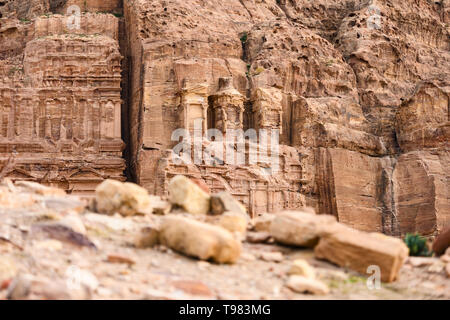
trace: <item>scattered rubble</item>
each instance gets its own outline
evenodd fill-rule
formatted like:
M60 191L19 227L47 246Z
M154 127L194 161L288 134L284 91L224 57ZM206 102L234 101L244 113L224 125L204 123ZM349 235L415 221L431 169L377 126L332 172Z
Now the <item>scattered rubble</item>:
M291 275L297 275L305 277L305 278L314 279L316 278L316 273L313 267L311 267L307 261L300 259L298 259L294 261L293 260L292 264L289 269L288 274Z
M417 297L417 291L411 292L410 282L422 277L423 282L415 286L420 288L422 296L447 297L442 288L450 288L448 253L438 258L408 258L406 265L402 267L402 257L407 253L401 240L381 235L355 231L336 222L334 218L318 215L311 212L285 212L267 215L256 224L244 218L241 213L225 212L219 215L192 215L175 207L163 215L150 212L143 214L124 216L118 212L113 215L95 213L86 208L86 202L58 192L53 193L50 197L57 204L50 210L40 204L48 202L48 196L32 193L33 204L20 203L19 194L31 194L23 188L10 183L7 190L18 203L8 202L0 207L0 298L19 299L203 299L232 298L236 299L289 298L304 298L307 294L347 298L347 292L373 294L379 297L381 293L367 291L365 280L367 264L380 265L382 280L387 282L400 277L393 285L403 288L400 294L383 287L380 292L387 297ZM85 207L74 210L73 201L83 203ZM303 238L296 235L294 230L303 230ZM315 251L298 243L315 246ZM272 241L276 235L279 241ZM280 239L290 244L285 245Z

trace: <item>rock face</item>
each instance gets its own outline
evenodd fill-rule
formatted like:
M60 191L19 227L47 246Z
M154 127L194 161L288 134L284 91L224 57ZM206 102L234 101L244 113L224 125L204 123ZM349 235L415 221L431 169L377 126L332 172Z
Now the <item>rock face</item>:
M334 229L334 231L321 237L319 244L315 248L315 254L317 258L327 260L343 267L347 267L357 271L363 274L367 274L369 267L374 266L379 268L380 272L381 281L387 282L391 282L395 280L400 269L407 257L409 251L402 240L390 237L377 233L369 234L340 225L339 227Z
M17 17L12 13L10 18L1 19L0 36L2 47L0 54L0 100L2 127L0 138L0 162L2 166L2 176L14 179L36 181L56 186L75 193L92 193L97 185L106 178L124 180L125 161L122 157L124 144L121 138L121 56L118 43L119 21L112 15L85 14L80 18L79 27L74 27L68 17L55 15L34 17L33 13L40 14L47 13L54 1L14 1L6 4L7 9L15 10Z
M296 209L306 205L314 207L318 213L334 215L337 220L360 230L400 236L412 231L431 236L439 234L450 222L449 120L450 76L449 1L286 0L244 1L195 0L189 1L106 0L2 0L0 11L0 177L39 182L60 187L70 192L92 194L96 186L106 179L125 180L125 176L155 194L166 197L169 193L169 180L180 174L204 182L213 194L226 191L243 203L252 217L262 213ZM230 141L204 139L183 154L183 159L194 159L199 150L210 156L180 163L174 153L182 138L174 131L184 128L191 137L204 135L207 128L226 135L238 130L256 129L257 141L246 139L240 160L224 151L210 151L215 146L230 146ZM277 130L280 144L278 150L252 147L266 140L261 130ZM82 13L77 27L72 28L77 19L67 10L75 4Z

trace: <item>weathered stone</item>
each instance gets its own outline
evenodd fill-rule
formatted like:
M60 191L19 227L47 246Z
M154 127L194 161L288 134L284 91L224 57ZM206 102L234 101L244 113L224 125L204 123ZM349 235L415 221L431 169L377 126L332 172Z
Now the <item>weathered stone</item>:
M57 223L40 223L32 226L31 231L31 237L35 239L49 238L52 239L57 240L77 246L81 247L85 247L93 249L97 249L96 245L86 236L82 234L77 232L70 228L64 225Z
M160 197L156 196L150 196L153 209L153 214L160 215L164 215L169 214L172 208L172 204L169 202L161 199Z
M111 263L117 263L124 264L133 265L137 262L136 261L129 257L123 255L115 254L111 254L107 256L107 261Z
M436 262L436 258L422 257L408 257L408 258L406 261L406 262L414 267L422 267L429 266L435 263Z
M227 212L221 216L219 220L218 225L219 225L225 229L233 233L236 232L243 236L246 234L247 226L247 219L240 213L231 212Z
M149 226L142 228L138 234L135 239L134 244L137 248L147 248L152 247L159 243L159 235L160 229L156 226Z
M432 249L436 255L441 255L445 253L448 248L450 248L450 227L448 227L440 234L436 238L433 243Z
M276 262L278 263L283 261L284 259L284 257L282 253L280 252L271 252L263 251L258 254L259 258L264 261L271 262Z
M327 285L317 280L316 280L298 275L293 275L289 277L286 283L286 286L295 292L300 293L308 293L318 295L325 295L329 293L329 289Z
M288 274L291 275L297 275L305 277L305 278L314 279L316 278L315 271L313 267L306 261L301 259L298 259L293 261L289 269Z
M319 215L314 215L314 214L297 211L290 211L288 212L283 212L276 215L276 217L271 224L270 231L271 236L278 242L288 245L292 245L306 247L314 247L318 242L321 235L331 230L337 222L333 216Z
M325 259L342 267L346 267L366 275L369 266L378 266L381 271L381 280L384 282L391 282L396 279L399 271L408 256L409 251L405 244L402 240L376 233L367 233L355 230L345 226L341 225L332 232L322 235L319 243L315 248L315 254L318 259Z
M59 224L67 227L78 233L83 234L81 235L86 235L86 229L81 219L77 216L73 215L69 215L58 221Z
M270 227L273 220L275 219L276 215L272 214L264 214L254 218L252 221L253 229L254 230L258 232L270 232Z
M212 214L216 215L220 215L227 211L232 212L239 213L245 216L247 215L245 207L238 201L228 192L220 192L211 196L211 210Z
M162 220L159 239L160 243L187 255L195 257L202 260L212 260L218 263L232 263L236 262L240 255L241 251L241 243L235 239L230 232L220 227L207 224L186 218L177 216L167 216Z
M210 196L206 193L196 184L189 179L183 176L176 176L170 181L169 186L169 198L172 203L182 207L189 213L194 214L207 214L210 209Z
M268 241L271 237L270 233L266 232L247 232L246 237L246 241L250 243L263 243Z
M52 281L45 279L38 279L30 275L19 275L13 280L8 289L7 298L11 300L83 300L91 298L89 292L84 288L69 288L65 282L61 281Z
M189 280L177 280L172 282L171 281L170 285L177 289L182 291L189 295L196 296L198 296L206 298L210 298L214 297L214 295L210 288L202 282Z
M140 214L151 214L153 210L150 197L146 189L132 183L123 183L113 180L106 180L96 188L96 207L99 212L111 215L118 213L124 216L130 216Z

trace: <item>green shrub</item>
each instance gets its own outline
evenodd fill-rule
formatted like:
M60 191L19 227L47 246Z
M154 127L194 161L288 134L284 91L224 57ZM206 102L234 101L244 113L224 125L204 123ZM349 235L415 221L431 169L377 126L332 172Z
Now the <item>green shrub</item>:
M428 250L427 244L427 240L423 237L418 234L410 234L408 233L405 238L404 241L408 247L409 249L409 255L412 256L417 256L428 257L432 255L432 252Z
M240 40L242 43L246 43L248 38L248 36L247 32L244 32L241 37Z

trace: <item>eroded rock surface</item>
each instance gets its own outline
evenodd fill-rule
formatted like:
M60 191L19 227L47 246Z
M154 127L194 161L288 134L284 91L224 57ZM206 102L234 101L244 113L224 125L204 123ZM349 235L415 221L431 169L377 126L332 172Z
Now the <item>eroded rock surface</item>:
M285 0L246 1L193 0L187 1L107 0L21 1L3 0L0 7L0 177L45 183L79 194L92 194L98 184L107 179L125 180L125 176L158 196L168 196L170 179L180 174L206 185L212 193L227 191L244 204L250 216L311 206L320 214L334 215L338 221L361 230L401 236L409 232L435 237L449 224L449 140L450 18L449 1ZM260 149L255 153L259 160L249 165L248 160L255 155L247 150L254 142L246 141L244 163L228 163L226 155L214 154L211 161L176 164L171 149L181 141L172 139L173 130L184 128L193 136L197 119L202 130L213 128L225 134L237 129L278 129L280 139L278 172ZM72 28L74 19L68 8L78 5L81 12L79 27ZM206 142L200 147L206 149L212 144Z

